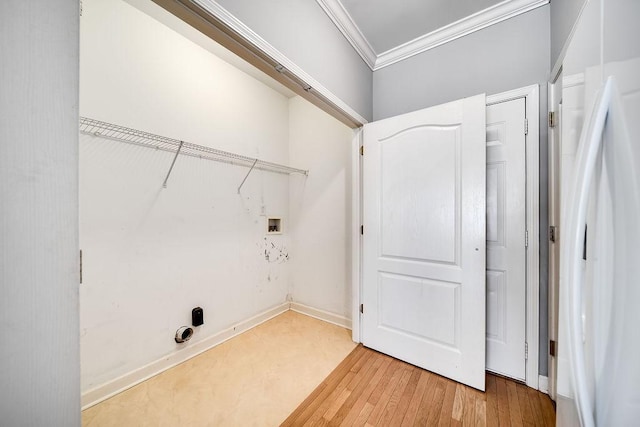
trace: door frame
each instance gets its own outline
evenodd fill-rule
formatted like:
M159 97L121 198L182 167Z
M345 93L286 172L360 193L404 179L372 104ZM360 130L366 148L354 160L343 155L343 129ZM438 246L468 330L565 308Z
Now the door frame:
M555 239L559 239L559 220L560 216L559 205L559 193L560 159L561 155L560 148L560 100L555 96L556 90L560 84L560 93L562 89L562 66L548 84L548 112L555 114L553 127L549 118L547 125L549 129L548 136L548 200L548 208L549 227L556 227ZM549 342L553 341L557 343L558 323L559 273L558 254L560 241L552 242L548 236L547 241L549 248L548 295L548 334ZM552 400L556 400L557 374L557 354L553 357L550 350L547 355L548 365L548 393Z
M486 96L486 105L490 105L522 98L525 100L525 115L528 122L528 131L525 136L526 146L526 225L528 233L528 240L526 274L526 311L526 338L528 345L528 357L526 361L526 385L539 390L538 354L539 342L539 86L536 84L492 95ZM352 277L352 338L354 342L361 343L361 324L360 309L362 290L362 238L360 231L362 220L362 157L359 152L362 145L362 130L354 135L352 155Z
M585 85L585 77L583 73L565 75L561 65L558 72L548 83L548 105L549 111L556 112L556 121L557 133L552 132L549 127L549 213L549 225L556 225L556 239L560 239L560 231L563 225L560 221L562 200L562 124L562 95L564 90ZM557 370L558 360L557 353L559 329L559 300L560 296L559 277L559 260L552 260L553 253L550 248L549 253L548 318L548 328L549 340L556 341L556 357L551 356L550 351L547 355L549 369L548 376L549 389L547 394L556 401L557 389ZM553 87L560 88L560 99L555 99L553 93ZM563 241L558 240L555 253L559 253ZM558 157L556 161L552 157L555 153Z

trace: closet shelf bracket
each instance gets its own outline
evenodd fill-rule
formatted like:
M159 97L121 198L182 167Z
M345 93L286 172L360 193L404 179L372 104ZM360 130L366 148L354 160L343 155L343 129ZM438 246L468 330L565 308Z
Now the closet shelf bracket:
M245 182L253 170L255 166L258 161L258 159L255 159L255 160L247 173L241 183L237 190L237 193L240 194L240 191Z
M176 162L178 155L179 155L184 143L185 142L181 141L177 149L174 157L167 174L163 183L163 188L167 188L167 183L173 168Z

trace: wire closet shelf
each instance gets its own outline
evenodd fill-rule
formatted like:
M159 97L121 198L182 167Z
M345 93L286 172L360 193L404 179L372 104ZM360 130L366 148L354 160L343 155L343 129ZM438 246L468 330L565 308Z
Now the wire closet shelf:
M241 155L158 135L118 125L80 116L79 129L81 133L119 141L131 144L168 152L175 154L174 164L178 154L225 163L238 166L247 167L251 170L256 169L284 174L290 174L295 173L308 175L308 170L298 169L283 165Z

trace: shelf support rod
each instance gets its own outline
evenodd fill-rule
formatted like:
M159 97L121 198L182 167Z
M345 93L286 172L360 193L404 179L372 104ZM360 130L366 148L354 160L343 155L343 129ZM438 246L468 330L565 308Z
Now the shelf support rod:
M165 179L163 183L163 188L167 188L167 183L173 168L176 162L178 156L182 148L184 142L180 140L180 143L167 174Z
M237 193L240 194L240 191L245 182L251 173L255 166L258 161L258 159L256 158L251 167L238 188Z

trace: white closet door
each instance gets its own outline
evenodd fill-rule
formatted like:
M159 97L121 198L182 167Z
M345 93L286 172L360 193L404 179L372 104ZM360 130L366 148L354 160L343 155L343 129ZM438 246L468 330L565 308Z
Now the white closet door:
M362 340L364 345L473 387L484 390L485 376L485 244L485 95L473 97L364 125L363 194L364 233L363 240L363 291Z
M526 207L525 104L524 98L487 106L487 261L486 272L487 294L487 370L524 381L526 376L525 346L526 336L526 226L525 221Z

